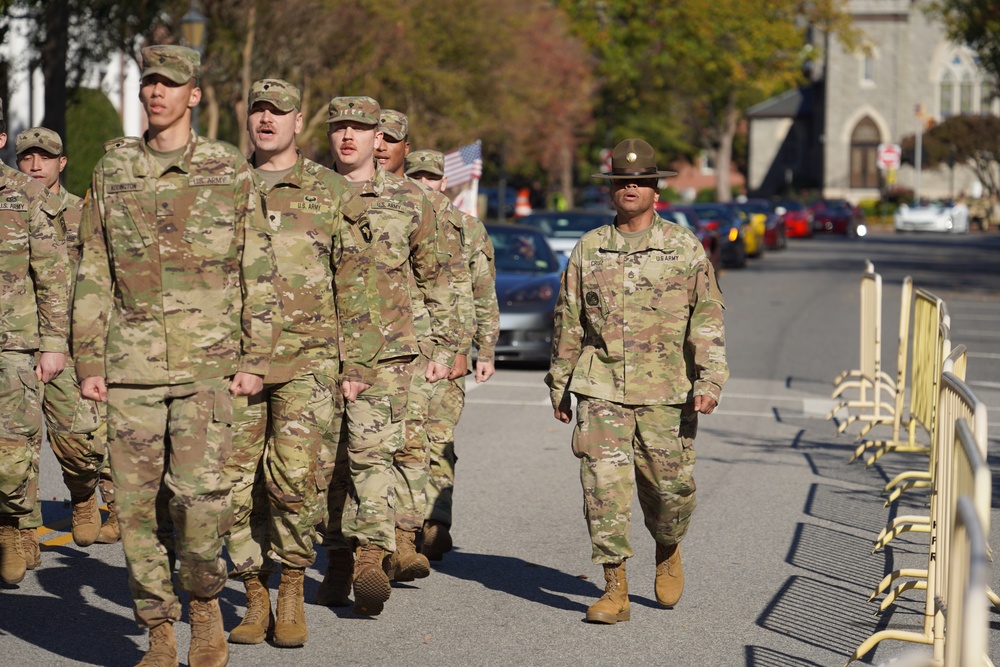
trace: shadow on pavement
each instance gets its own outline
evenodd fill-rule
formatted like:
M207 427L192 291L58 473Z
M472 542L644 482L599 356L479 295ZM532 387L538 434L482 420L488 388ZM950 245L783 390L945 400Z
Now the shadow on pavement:
M749 645L745 647L745 661L746 667L825 667L824 665L768 648L759 646Z

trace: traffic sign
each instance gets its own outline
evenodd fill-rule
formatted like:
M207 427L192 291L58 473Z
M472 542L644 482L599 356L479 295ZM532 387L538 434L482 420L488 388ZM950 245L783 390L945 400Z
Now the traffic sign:
M901 146L898 144L892 144L880 143L877 148L876 162L879 168L884 170L900 168L901 160Z

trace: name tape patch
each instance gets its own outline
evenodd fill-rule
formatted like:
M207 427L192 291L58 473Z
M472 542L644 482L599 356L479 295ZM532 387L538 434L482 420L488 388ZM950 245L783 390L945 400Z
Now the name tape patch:
M112 183L107 186L107 191L112 194L127 192L140 191L143 189L143 182L127 182L125 183Z

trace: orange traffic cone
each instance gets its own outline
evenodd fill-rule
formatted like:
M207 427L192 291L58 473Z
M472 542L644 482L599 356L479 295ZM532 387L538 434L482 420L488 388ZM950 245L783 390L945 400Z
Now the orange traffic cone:
M530 202L530 189L526 187L518 190L515 206L514 215L515 218L519 218L528 215L532 214L532 208Z

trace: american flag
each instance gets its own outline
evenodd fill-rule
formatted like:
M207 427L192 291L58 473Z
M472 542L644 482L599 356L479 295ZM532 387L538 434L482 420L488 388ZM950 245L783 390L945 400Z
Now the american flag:
M461 186L471 181L479 179L482 173L482 163L481 140L461 147L445 154L444 175L447 179L449 188Z

